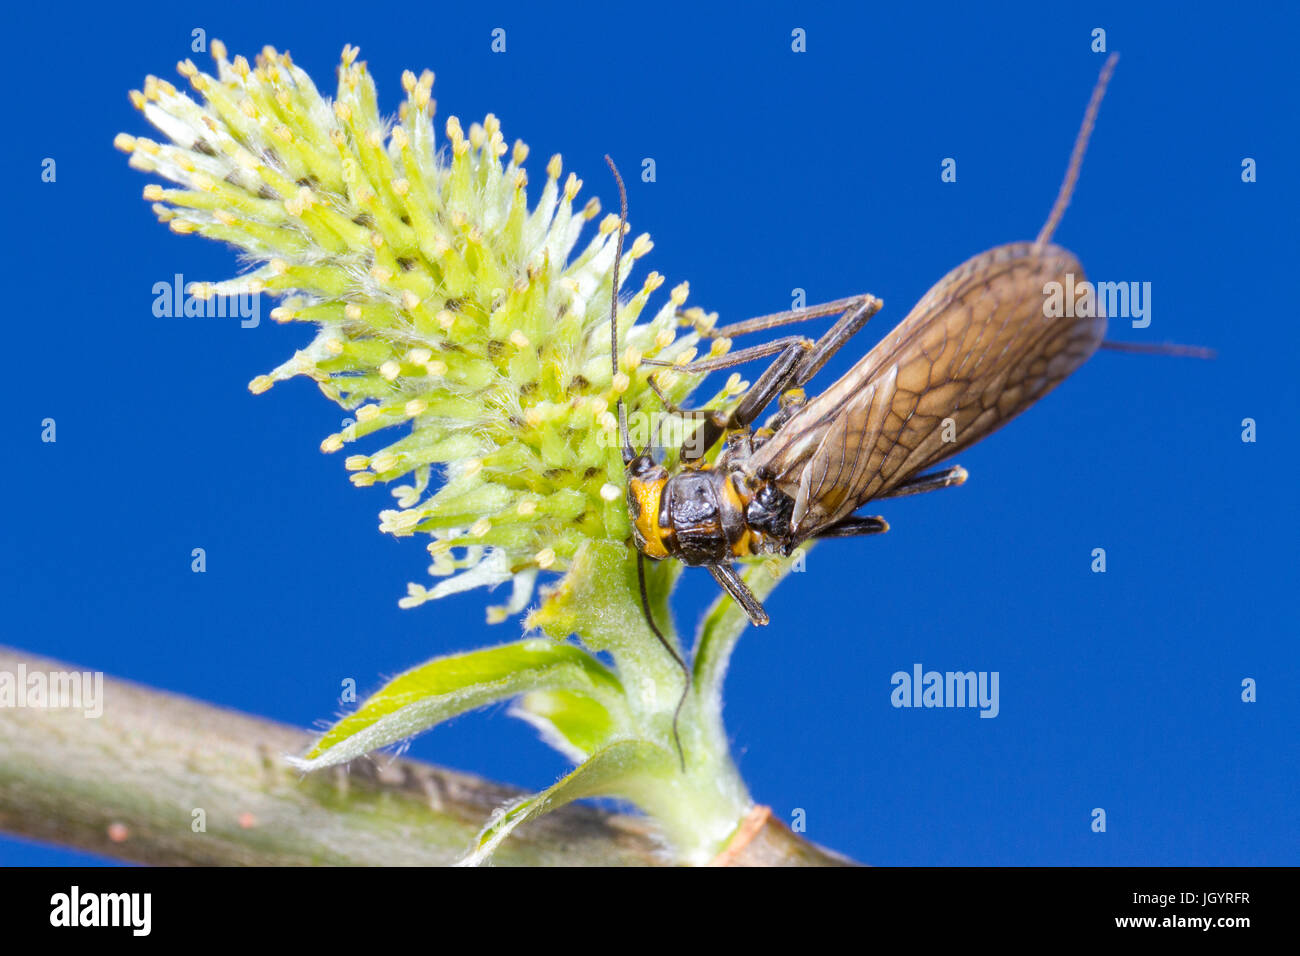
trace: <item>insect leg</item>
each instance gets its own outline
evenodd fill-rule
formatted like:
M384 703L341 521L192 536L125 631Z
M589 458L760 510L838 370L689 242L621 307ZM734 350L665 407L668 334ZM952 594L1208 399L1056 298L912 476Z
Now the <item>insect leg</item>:
M675 404L660 388L653 375L649 375L647 379L647 384L656 395L666 410L672 414L684 417L706 417L716 413L706 409L689 409Z
M686 373L705 373L728 368L785 351L792 345L799 344L808 354L808 358L801 364L796 384L805 384L849 339L853 337L883 305L882 300L870 295L865 295L829 304L838 306L843 302L849 302L853 308L844 312L843 316L815 342L804 336L788 336L719 356L680 365L662 360L642 359L643 364L673 368ZM745 325L760 320L754 319L736 325ZM796 313L777 313L778 317L792 315Z
M730 416L678 408L666 400L653 378L648 381L670 412L681 415L697 415L704 418L703 427L684 442L681 451L681 461L697 461L727 430L746 427L756 419L773 399L792 384L802 386L883 306L881 300L868 294L825 304L796 312L776 313L725 327L732 330L753 331L793 322L819 314L845 313L822 337L814 342L803 336L789 336L713 358L680 365L659 360L643 359L643 364L671 368L688 373L705 373L727 368L779 353L777 359L767 368Z
M784 351L772 362L729 415L721 412L703 413L703 425L682 443L681 461L696 461L729 430L748 427L771 401L790 385L806 353L808 339L796 339L788 343ZM680 414L684 410L670 409Z
M818 539L863 536L888 532L890 526L881 516L855 516L851 515L830 526L819 531L810 537Z
M640 364L669 368L688 374L702 374L732 367L782 352L793 345L799 345L805 350L813 347L813 340L803 336L786 336L769 342L713 357L679 365L674 362L654 359L643 358Z
M763 331L795 323L829 315L839 314L854 308L862 301L864 295L857 295L822 304L760 316L718 327L703 334L710 338L733 337L757 331Z
M709 571L716 581L742 608L756 627L769 624L769 617L762 605L745 584L732 565L728 564L706 565Z
M882 301L874 296L866 295L861 298L857 306L842 317L817 341L805 357L794 380L796 385L802 386L807 383L846 342L856 334L883 305Z
M948 468L911 478L895 489L878 496L874 500L912 495L962 485L969 475L962 466L953 466ZM890 526L881 516L861 516L851 515L810 536L816 539L863 536L888 532Z
M690 372L710 371L781 352L748 391L735 410L729 414L701 409L685 409L669 401L651 375L647 381L669 412L677 415L702 419L703 426L684 441L681 450L681 461L695 461L702 457L727 430L746 427L761 414L763 409L790 384L804 356L814 344L807 338L795 336L776 340L754 348L676 368ZM643 360L644 364L672 365L668 363Z
M717 415L706 418L702 435L696 434L689 441L692 453L683 445L682 460L696 460L716 442L726 430L746 427L754 421L774 398L792 385L803 386L884 304L876 296L864 295L849 301L857 305L846 313L815 343L803 336L790 336L721 356L676 367L685 372L706 372L728 367L780 352L779 357L767 368L727 420ZM672 363L644 360L645 364L668 365Z
M962 466L953 466L942 470L912 477L902 484L883 494L876 496L875 500L912 495L958 486L964 483L969 474Z

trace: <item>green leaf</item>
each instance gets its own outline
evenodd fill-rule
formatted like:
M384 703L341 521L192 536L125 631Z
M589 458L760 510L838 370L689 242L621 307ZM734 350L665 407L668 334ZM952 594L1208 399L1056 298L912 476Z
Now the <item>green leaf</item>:
M588 760L548 789L498 810L479 836L475 848L457 865L476 866L484 862L501 842L519 825L578 799L595 796L616 796L636 802L644 790L653 789L659 780L672 777L676 770L676 758L666 750L645 740L629 739L616 742L592 755Z
M511 715L524 720L538 730L544 741L577 761L583 760L611 738L616 728L609 712L603 705L586 694L568 690L532 691L521 697L510 711Z
M292 764L305 772L341 763L371 751L405 739L455 715L534 689L577 689L588 693L596 706L621 708L622 688L616 676L591 655L572 645L536 639L435 659L399 675L328 731L303 758L289 758Z

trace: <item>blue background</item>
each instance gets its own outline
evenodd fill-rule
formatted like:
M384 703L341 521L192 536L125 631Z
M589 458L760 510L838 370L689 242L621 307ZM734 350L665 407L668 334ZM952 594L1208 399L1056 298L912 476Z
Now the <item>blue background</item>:
M125 94L189 55L193 26L250 57L266 43L288 49L327 92L344 42L359 44L380 84L381 109L397 110L402 69L434 68L440 117L499 115L507 138L529 142L535 172L554 151L612 208L606 150L630 172L632 226L657 241L648 263L728 321L787 307L796 286L815 302L869 290L887 303L858 342L866 349L950 268L987 247L1036 235L1052 201L1102 57L1088 49L1094 26L1123 54L1058 241L1078 254L1092 278L1153 283L1153 325L1143 332L1112 322L1112 338L1209 344L1220 352L1214 363L1102 353L1014 425L959 456L973 477L962 489L880 505L894 529L885 537L822 544L769 601L774 624L743 639L728 682L727 721L751 792L784 818L805 809L810 838L875 864L1295 864L1298 860L1296 525L1296 130L1295 15L1252 6L1051 12L1040 5L747 6L745 13L711 13L698 4L575 8L468 4L262 5L181 13L152 3L109 12L36 5L9 26L7 289L2 642L305 727L333 715L340 679L355 676L361 689L435 654L515 638L518 623L487 627L481 591L402 612L395 603L428 562L419 541L394 541L375 530L389 492L352 488L339 456L317 451L344 415L302 379L253 398L245 384L307 342L307 328L151 316L153 282L234 275L233 251L159 226L139 194L147 181L110 146L114 133L153 134ZM461 718L415 741L413 755L536 789L553 782L565 764L501 707ZM1000 671L1002 711L892 709L890 675L918 661L928 669ZM714 594L708 575L692 572L676 596L679 625L688 627ZM0 863L86 862L68 851L0 839ZM816 382L826 384L861 353L849 348ZM190 573L192 547L207 549L207 574ZM57 184L39 182L44 156L58 160ZM940 182L942 158L958 159L958 183ZM489 32L507 28L508 53L492 54ZM1259 182L1241 183L1242 157L1257 159ZM645 156L657 160L657 183L634 175ZM42 418L58 420L57 444L40 442ZM1108 573L1090 572L1092 548L1107 549ZM1094 806L1108 811L1107 833L1089 829ZM1239 700L1245 677L1258 681L1258 703ZM791 52L792 28L807 30L807 53ZM1258 420L1258 443L1241 442L1245 417Z

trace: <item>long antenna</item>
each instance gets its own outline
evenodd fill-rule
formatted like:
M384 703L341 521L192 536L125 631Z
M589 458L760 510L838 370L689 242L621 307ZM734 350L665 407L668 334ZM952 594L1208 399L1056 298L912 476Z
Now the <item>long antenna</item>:
M1120 55L1115 51L1108 58L1101 71L1087 107L1072 152L1065 177L1049 216L1035 242L1035 250L1039 250L1052 236L1070 202L1078 177L1088 142L1095 124L1101 102ZM1107 340L1100 343L1100 348L1113 351L1139 354L1212 359L1216 357L1214 350L1202 347L1163 343L1159 344L1129 343Z
M1100 343L1100 348L1118 352L1148 355L1157 355L1203 359L1213 359L1217 357L1216 351L1205 347L1166 343L1133 343L1107 340Z
M1087 108L1075 142L1065 177L1049 216L1035 242L1035 248L1039 249L1051 238L1069 204L1076 184L1086 148L1106 89L1119 57L1117 52L1110 55L1103 67Z
M678 728L680 714L692 685L692 677L691 672L684 659L660 631L655 622L650 607L645 579L644 556L638 549L637 556L637 564L638 580L643 611L647 622L652 632L682 670L685 680L684 688L675 707L672 722L672 732L682 771L685 772L685 759Z
M672 721L672 732L681 767L685 772L685 759L678 728L680 714L692 685L692 672L680 653L667 639L655 623L650 607L645 578L644 555L637 550L637 567L640 596L646 621L654 635L680 668L684 677L684 688L675 708ZM623 246L623 239L627 223L627 198L624 182L612 158L606 153L605 159L611 170L618 186L621 208L613 267L610 314L611 362L611 382L618 373L618 344L617 311L619 291L619 275ZM625 467L636 458L629 439L625 407L620 395L617 403L620 432Z
M627 218L627 205L626 192L623 180L610 155L606 154L605 159L613 174L619 190L621 211L616 243L616 251L613 266L610 319L611 359L611 384L618 373L618 347L617 308L619 292L619 276ZM625 407L620 395L617 404L618 416L623 459L626 466L637 456L630 443Z

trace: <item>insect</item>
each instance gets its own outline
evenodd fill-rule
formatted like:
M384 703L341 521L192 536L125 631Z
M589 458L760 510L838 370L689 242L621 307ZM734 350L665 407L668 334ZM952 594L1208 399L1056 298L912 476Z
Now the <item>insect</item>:
M712 335L733 337L822 316L840 316L819 340L794 335L675 368L688 373L705 373L772 356L776 357L731 412L675 408L649 379L670 412L699 418L700 427L681 450L682 469L673 475L646 452L636 453L627 440L626 414L620 401L621 438L644 611L649 625L681 667L690 687L690 669L654 624L645 590L644 559L673 559L705 568L758 626L768 623L768 614L734 568L735 558L788 554L808 540L880 534L890 529L883 517L856 513L869 502L959 486L968 478L961 465L927 470L995 431L1051 391L1101 347L1166 354L1204 355L1203 349L1104 342L1105 315L1045 317L1045 285L1085 275L1075 255L1049 242L1070 200L1099 106L1118 57L1112 54L1102 70L1084 116L1058 196L1037 239L999 246L973 257L944 276L889 333L840 379L811 399L801 389L881 308L881 301L869 294L747 320L714 330ZM760 429L751 427L775 398L780 408ZM611 360L617 373L617 328L611 307ZM626 190L611 159L607 158L617 180L626 220ZM711 465L703 457L719 440L725 443ZM644 364L669 366L673 363L643 359Z

